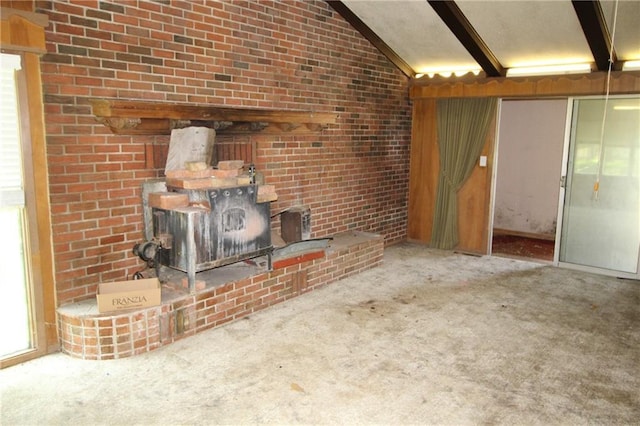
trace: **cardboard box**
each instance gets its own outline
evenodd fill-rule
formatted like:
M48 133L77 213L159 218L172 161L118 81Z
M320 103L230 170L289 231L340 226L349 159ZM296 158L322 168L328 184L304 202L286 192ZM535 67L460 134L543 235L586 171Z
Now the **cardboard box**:
M157 306L161 304L161 286L158 278L151 278L149 279L144 279L116 282L100 283L98 286L97 298L98 310L101 313L146 307Z

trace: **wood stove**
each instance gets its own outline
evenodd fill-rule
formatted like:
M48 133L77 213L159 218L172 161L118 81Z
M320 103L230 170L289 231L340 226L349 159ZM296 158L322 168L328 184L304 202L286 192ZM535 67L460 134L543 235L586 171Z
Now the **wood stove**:
M161 264L187 273L189 287L192 293L195 289L195 277L198 272L248 259L266 255L268 259L268 268L271 269L273 248L271 241L270 216L270 202L257 202L258 185L238 185L240 186L208 189L188 189L167 187L168 190L187 194L189 198L189 206L170 209L152 207L153 240L159 245L156 260Z

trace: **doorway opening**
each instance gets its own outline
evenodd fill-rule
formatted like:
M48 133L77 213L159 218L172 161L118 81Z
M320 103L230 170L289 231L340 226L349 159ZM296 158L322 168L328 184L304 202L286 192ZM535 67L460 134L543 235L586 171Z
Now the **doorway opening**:
M549 100L502 100L500 108L495 185L494 209L491 248L492 255L531 259L552 262L554 258L558 204L568 99L551 99Z
M559 266L637 280L640 275L640 154L640 98L636 95L610 97L593 97L545 100L504 100L501 104L495 171L494 210L492 226L492 254L550 261Z

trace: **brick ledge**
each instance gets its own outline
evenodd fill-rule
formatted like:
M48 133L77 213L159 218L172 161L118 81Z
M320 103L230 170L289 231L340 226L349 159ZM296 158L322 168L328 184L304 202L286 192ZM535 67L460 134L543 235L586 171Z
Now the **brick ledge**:
M349 231L334 236L323 257L304 258L298 263L281 267L268 272L258 272L254 269L240 271L230 268L220 275L225 276L224 282L217 283L207 279L207 287L193 294L181 294L163 287L163 300L160 306L122 312L98 314L95 299L62 306L57 311L61 351L75 357L96 360L123 358L150 351L196 333L233 321L268 307L379 265L383 259L384 238L380 235L356 231Z

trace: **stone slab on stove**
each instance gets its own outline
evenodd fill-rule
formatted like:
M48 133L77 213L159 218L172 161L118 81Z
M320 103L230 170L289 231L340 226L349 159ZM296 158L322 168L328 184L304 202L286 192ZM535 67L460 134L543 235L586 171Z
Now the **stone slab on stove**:
M187 163L202 162L207 165L211 164L216 133L214 129L203 127L189 127L182 129L172 129L168 154L165 169L165 174L170 170L185 169Z

